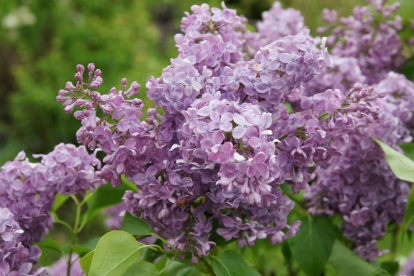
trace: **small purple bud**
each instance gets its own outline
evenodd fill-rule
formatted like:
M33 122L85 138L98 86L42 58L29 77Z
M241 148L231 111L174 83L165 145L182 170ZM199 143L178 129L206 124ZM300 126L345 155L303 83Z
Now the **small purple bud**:
M84 71L84 66L80 64L79 63L76 67L77 71L82 74Z
M127 84L127 80L128 79L124 78L121 80L122 86L126 86Z
M136 107L138 108L143 107L143 103L141 99L136 99L136 98L132 100L132 104Z
M88 71L90 72L93 72L95 70L95 66L94 63L89 63L87 69L88 67Z
M82 120L84 118L84 114L83 111L77 111L74 113L74 117L78 120Z
M75 77L76 80L80 83L82 83L83 79L82 74L78 72L79 73L76 73L74 77Z
M95 72L95 76L97 77L101 76L102 73L100 69L97 69Z
M157 112L155 108L149 108L147 111L148 116L153 117L157 114Z

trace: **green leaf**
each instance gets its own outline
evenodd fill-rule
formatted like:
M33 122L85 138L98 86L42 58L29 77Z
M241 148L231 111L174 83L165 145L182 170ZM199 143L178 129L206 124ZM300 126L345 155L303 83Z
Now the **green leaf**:
M410 182L414 182L414 161L413 161L395 150L387 145L381 141L373 137L374 141L378 143L383 150L388 163L391 169L396 176L400 179Z
M51 249L61 254L63 254L63 252L59 244L53 239L49 238L45 238L42 242L36 242L35 245L36 245L42 250L47 249Z
M136 263L132 265L126 270L122 276L138 276L136 275L143 276L156 276L158 275L158 271L155 266L151 263L143 261L143 262Z
M70 198L70 196L60 195L62 194L56 194L55 199L55 201L53 205L51 210L54 212L55 212L65 203L68 198Z
M405 231L406 231L414 219L414 184L411 188L407 203L404 215L402 226L402 230Z
M83 271L86 275L88 275L92 261L94 256L95 250L92 251L88 253L83 257L79 260L80 265Z
M154 233L152 229L148 223L144 220L133 215L129 212L127 211L124 216L120 229L132 235L140 237L141 236L146 236L150 235Z
M93 250L89 248L88 247L77 244L73 244L75 245L72 245L72 250L75 252L81 257L85 256L87 254Z
M248 275L251 276L261 276L261 274L253 267L249 266L248 269L249 267L248 272L249 270Z
M249 271L249 267L245 261L237 252L230 250L224 252L217 258L215 260L213 264L213 269L216 276L250 276Z
M334 244L333 250L328 262L341 276L352 276L379 275L381 270L378 268L362 259L338 240L336 240Z
M112 231L104 235L99 241L96 248L88 276L116 276L123 275L129 267L138 262L140 262L140 250L144 244L137 242L135 238L127 232L116 230L117 231Z
M331 254L335 239L335 233L329 217L316 216L318 217L309 217L303 220L298 233L293 237L288 240L292 254L299 266L307 275L312 276L321 274Z
M87 221L89 221L93 218L103 210L109 207L119 203L122 201L122 198L126 190L130 190L129 186L124 183L116 187L112 187L110 183L98 188L94 193L87 201L88 209L84 216L87 216Z
M399 147L404 151L404 155L409 158L409 159L414 160L414 143L409 143L407 144L400 144Z
M392 275L395 275L399 270L399 263L397 262L388 261L386 262L382 262L380 266L380 267L388 272Z

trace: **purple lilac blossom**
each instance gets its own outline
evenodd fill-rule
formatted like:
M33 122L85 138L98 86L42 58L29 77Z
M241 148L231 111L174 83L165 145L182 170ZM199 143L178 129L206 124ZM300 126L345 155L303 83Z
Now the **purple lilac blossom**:
M83 125L76 135L79 142L91 148L100 148L106 155L103 168L96 175L116 186L120 184L120 177L123 173L129 181L137 185L138 192L127 191L123 198L127 210L148 221L156 233L162 236L177 250L191 252L194 261L210 252L215 244L210 238L212 230L227 240L236 239L240 247L251 246L259 239L269 238L272 243L279 243L298 232L300 221L287 225L287 217L294 204L279 188L283 182L289 183L296 194L307 186L315 177L314 166L327 166L331 159L341 155L340 149L355 135L363 132L380 118L379 108L370 105L380 96L372 88L357 84L351 86L349 91L330 89L310 97L302 96L304 85L332 64L323 38L319 48L307 30L281 38L261 47L252 60L246 60L242 50L245 19L223 5L221 10L204 5L192 7L193 14L186 13L181 26L183 33L175 36L179 54L158 78L151 77L146 83L148 97L165 110L163 117L154 109L149 109L147 118L142 120L143 101L129 98L138 94L139 83L133 82L126 92L126 79L122 80L122 91L112 88L108 94L102 95L96 90L102 82L101 72L92 65L88 65L89 79L84 81L79 65L76 85L68 82L64 90L60 90L57 100L63 103L66 112L71 112L74 105L85 108L74 113ZM300 101L302 111L295 114L287 114L284 101ZM106 116L98 119L97 111L100 107Z
M343 230L345 235L351 239L355 246L354 251L363 257L372 261L385 252L378 251L377 240L385 235L387 224L393 221L401 224L410 188L410 184L396 178L390 169L379 147L369 136L373 135L399 151L398 144L410 142L412 138L409 130L412 126L413 113L412 108L414 96L414 84L401 75L390 72L387 77L374 87L377 92L385 96L372 103L381 110L379 121L372 124L367 130L352 137L340 150L344 154L334 159L325 167L316 168L317 182L308 189L306 195L310 202L310 212L314 214L326 214L330 215L337 213L344 219Z
M0 243L0 252L1 256L0 267L0 275L11 275L15 276L32 275L47 276L44 268L37 269L32 265L36 264L41 253L39 248L35 246L25 247L20 240L21 236L24 232L16 221L13 214L6 208L0 208L0 232L1 236Z
M95 167L100 168L100 162L94 155L90 155L84 146L76 147L73 145L60 144L55 147L54 151L46 155L34 155L43 159L38 163L30 163L25 157L25 152L20 152L14 161L8 162L1 167L0 176L0 195L1 201L0 206L6 210L10 210L22 231L16 241L24 247L24 252L19 253L19 258L36 266L37 260L40 256L41 252L33 243L42 241L52 227L53 221L50 211L57 193L66 195L79 193L84 195L87 189L93 191L97 186L103 183L101 179L97 177ZM11 265L12 269L17 269L15 266Z
M353 11L353 15L348 17L341 17L337 23L336 17L337 13L325 9L323 19L330 25L318 29L322 33L328 30L333 31L328 40L328 45L333 45L332 52L334 56L346 58L351 57L355 57L368 84L375 84L385 77L388 72L395 70L402 65L404 58L401 51L402 45L397 32L402 29L402 18L397 15L393 19L391 15L399 9L400 5L397 1L389 6L385 6L386 1L368 0L376 12L372 12L370 8L365 6L356 6ZM380 19L375 17L381 17Z
M305 28L304 23L304 19L300 12L292 8L283 9L280 2L274 2L270 10L262 12L262 21L257 22L256 26L257 28L257 32L246 31L243 35L243 39L245 40L245 50L249 56L254 56L257 51L263 46L271 43L274 41L289 35L296 35Z

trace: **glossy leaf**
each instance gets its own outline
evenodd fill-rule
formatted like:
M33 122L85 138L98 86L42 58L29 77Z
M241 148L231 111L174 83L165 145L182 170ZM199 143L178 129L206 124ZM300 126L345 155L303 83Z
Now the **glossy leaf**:
M146 236L150 235L154 233L152 229L148 223L144 220L133 215L127 211L124 216L120 229L132 235L140 237L141 236Z
M143 262L136 263L129 267L122 275L123 276L135 276L139 275L140 276L156 276L158 275L158 271L155 266L151 263L143 261Z
M409 158L409 159L414 160L414 143L408 143L406 144L400 144L399 147L404 151L404 155Z
M144 244L137 242L135 238L127 232L116 230L117 231L112 231L104 235L97 244L88 276L116 276L123 275L129 267L140 261L140 250Z
M250 276L249 267L245 261L237 252L230 250L224 252L214 261L213 266L214 273L218 276Z
M83 257L79 260L80 265L83 271L86 275L88 275L90 268L94 255L95 251L94 250L88 253Z
M296 260L300 268L309 276L320 275L324 268L331 254L335 239L335 234L333 226L329 218L327 217L317 216L319 217L309 217L303 220L298 233L293 237L288 240L293 258Z
M400 179L410 182L414 182L414 161L403 155L376 138L373 138L380 146L383 150L388 163L391 169L396 176Z
M340 242L341 241L336 240L333 247L333 250L328 262L335 270L338 273L342 276L370 275L387 275L387 274L378 268L362 259L358 256L350 249Z

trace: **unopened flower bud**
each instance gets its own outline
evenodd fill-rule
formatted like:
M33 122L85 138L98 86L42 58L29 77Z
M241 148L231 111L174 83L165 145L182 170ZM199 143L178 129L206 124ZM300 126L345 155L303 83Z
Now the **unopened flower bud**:
M84 66L80 64L79 63L76 67L77 71L82 74L84 71Z
M89 63L87 69L88 67L88 71L90 72L93 72L95 70L95 66L94 63Z

